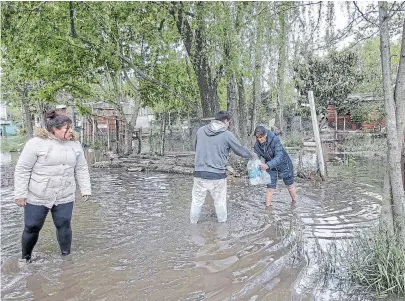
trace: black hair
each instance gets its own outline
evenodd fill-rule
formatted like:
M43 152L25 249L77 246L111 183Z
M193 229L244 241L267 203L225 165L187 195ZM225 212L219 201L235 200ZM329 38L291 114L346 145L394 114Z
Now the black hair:
M262 137L266 135L267 133L267 131L265 127L260 125L256 127L254 131L254 133L255 137L258 133L259 137Z
M224 122L226 120L230 121L231 119L231 115L229 111L223 110L221 111L219 111L215 116L215 120L218 120Z
M55 110L51 110L46 113L46 128L49 132L53 133L53 128L61 129L63 126L72 124L72 120L66 115L58 114Z

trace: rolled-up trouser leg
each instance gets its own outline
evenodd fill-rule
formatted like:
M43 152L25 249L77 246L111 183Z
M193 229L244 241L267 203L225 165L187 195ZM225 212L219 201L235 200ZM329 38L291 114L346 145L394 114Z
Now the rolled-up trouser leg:
M201 209L205 201L206 195L208 190L207 185L207 180L199 178L194 178L194 183L192 193L192 202L190 212L190 222L194 224L197 223L201 212Z
M70 253L72 238L71 220L72 218L73 202L68 202L70 203L61 204L52 207L51 211L53 219L54 224L56 228L56 234L62 255L69 255Z
M227 192L227 179L225 178L226 179L212 180L211 179L210 187L209 191L214 200L215 209L218 221L219 222L226 222L227 220L227 204L226 200Z

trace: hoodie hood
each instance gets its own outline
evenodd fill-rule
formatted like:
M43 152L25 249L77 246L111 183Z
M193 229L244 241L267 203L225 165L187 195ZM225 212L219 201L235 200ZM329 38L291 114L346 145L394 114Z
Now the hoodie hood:
M209 124L207 125L204 131L207 136L214 136L222 133L228 130L228 125L218 120L214 120Z
M261 143L257 142L257 144L262 150L266 150L270 145L274 139L275 135L276 137L275 133L269 130L267 130L267 134L266 141L263 143Z
M267 130L267 136L265 144L267 146L269 146L273 140L276 135L275 134L275 133L269 130Z
M52 139L60 141L60 140L56 138L53 134L49 133L47 129L43 128L35 128L34 131L34 136L43 139ZM71 141L78 141L79 139L79 134L75 131L73 131Z

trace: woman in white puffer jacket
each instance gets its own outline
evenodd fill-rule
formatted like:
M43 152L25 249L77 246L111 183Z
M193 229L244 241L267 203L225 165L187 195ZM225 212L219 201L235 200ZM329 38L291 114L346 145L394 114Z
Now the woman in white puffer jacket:
M15 194L16 204L24 208L24 221L25 225L22 237L22 258L29 262L31 258L33 249L38 239L40 231L44 224L47 215L50 209L57 232L57 239L63 256L69 255L72 241L71 221L77 181L82 194L86 201L91 194L91 187L88 167L81 144L77 140L77 136L72 129L72 122L68 116L57 114L54 110L47 113L46 129L36 129L35 136L27 142L20 156L15 169Z

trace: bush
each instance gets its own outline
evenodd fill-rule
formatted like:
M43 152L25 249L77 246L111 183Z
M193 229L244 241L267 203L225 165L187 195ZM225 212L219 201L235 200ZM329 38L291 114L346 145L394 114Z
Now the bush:
M289 132L288 134L281 136L281 138L283 146L288 147L302 147L303 145L303 137L302 133L296 132Z
M344 150L348 152L365 152L382 153L386 152L387 146L386 138L380 137L376 137L371 134L366 133L362 135L354 135L346 137L344 144Z
M4 152L14 152L21 151L23 148L25 143L28 139L29 138L25 135L19 135L15 136L1 137L1 151Z

